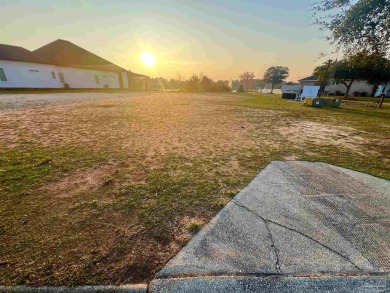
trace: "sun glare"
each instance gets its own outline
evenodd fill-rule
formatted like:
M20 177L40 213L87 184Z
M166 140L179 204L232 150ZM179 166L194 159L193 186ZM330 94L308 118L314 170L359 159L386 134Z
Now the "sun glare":
M155 57L152 53L148 52L144 52L141 57L141 59L145 66L152 67L154 66L156 62L156 58Z

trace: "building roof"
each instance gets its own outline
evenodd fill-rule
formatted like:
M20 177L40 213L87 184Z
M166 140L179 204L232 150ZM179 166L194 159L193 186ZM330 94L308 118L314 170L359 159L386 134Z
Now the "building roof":
M32 52L28 50L18 46L7 45L5 44L0 44L0 60L20 61L22 62L41 63L45 63L38 57Z
M309 76L305 78L298 80L301 81L317 81L318 79L319 78L315 75L310 75L312 76Z
M68 41L59 39L35 50L33 52L34 55L41 60L46 63L62 66L71 67L75 67L107 71L128 71L114 64L109 61L98 56Z
M3 44L0 44L0 60L18 61L23 62L49 64L63 66L99 70L106 71L127 72L127 70L116 65L72 43L71 42L59 39L33 51L30 51L22 47ZM148 76L132 72L129 69L128 73L134 77L148 77Z
M128 70L128 74L133 77L150 77L146 75L145 75L132 72L130 71L132 70Z

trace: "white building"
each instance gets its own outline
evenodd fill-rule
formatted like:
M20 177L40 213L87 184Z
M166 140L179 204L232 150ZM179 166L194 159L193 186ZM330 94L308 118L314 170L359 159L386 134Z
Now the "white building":
M352 84L350 89L349 91L349 95L353 96L355 93L359 95L370 96L372 93L373 89L373 85L369 84L367 81L363 80L355 80ZM344 95L346 91L346 87L344 84L338 83L334 83L325 87L325 91L329 94L335 94L339 93L343 95Z
M281 88L282 96L283 99L290 99L297 100L299 97L302 91L303 87L299 84L283 84Z
M372 93L373 87L374 86L370 84L365 80L356 80L352 83L351 87L349 91L349 95L354 95L354 93L366 95L364 96L370 96ZM344 84L340 83L331 82L331 84L326 86L324 91L328 94L332 94L333 95L337 94L344 95L346 91L346 87ZM298 80L302 88L305 86L310 86L319 85L318 77L314 75Z
M29 51L21 47L0 44L0 88L83 88L87 89L106 88L112 88L116 89L129 88L132 77L136 75L70 42L62 40L57 40L33 51Z

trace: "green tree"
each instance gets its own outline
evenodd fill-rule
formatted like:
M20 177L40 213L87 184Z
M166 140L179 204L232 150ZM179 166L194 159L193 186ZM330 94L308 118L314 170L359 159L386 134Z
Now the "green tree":
M374 85L378 85L383 82L386 82L390 80L390 60L380 53L373 53L368 55L364 53L358 53L348 58L353 64L357 64L360 68L360 73L365 80Z
M207 77L208 76L203 76L201 80L200 81L200 91L206 92L213 91L213 88L214 84L213 80Z
M313 14L317 23L321 29L330 31L330 35L327 37L330 42L338 47L344 47L348 53L364 52L371 54L372 53L380 53L384 54L389 53L390 43L390 0L321 0L313 5Z
M270 83L272 86L271 93L273 93L274 86L278 84L281 84L289 75L289 69L288 67L278 66L274 66L269 68L265 71L263 79L266 83Z
M186 82L186 90L192 92L200 91L199 90L199 86L201 78L198 75L194 74L193 74L190 79Z

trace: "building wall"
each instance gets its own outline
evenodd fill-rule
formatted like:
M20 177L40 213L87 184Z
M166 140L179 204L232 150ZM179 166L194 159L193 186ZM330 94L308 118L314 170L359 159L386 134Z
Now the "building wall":
M353 95L354 92L366 92L368 96L372 94L373 86L369 84L365 81L354 81L350 89L349 94L349 95ZM344 95L346 91L346 86L342 84L338 84L336 85L332 85L326 86L325 91L331 94L335 94L336 91L340 91Z
M52 65L38 64L34 63L20 62L14 61L0 60L0 68L3 68L7 79L7 81L0 81L0 88L61 88L62 86L59 80L57 71L56 66ZM51 72L55 72L55 79L53 78Z
M93 70L77 68L66 67L58 66L58 72L61 72L63 74L65 82L69 85L70 88L104 88L104 85L108 85L109 88L119 88L119 77L117 72L110 72ZM96 75L98 78L98 84L96 81Z
M4 71L8 81L0 81L0 88L63 88L64 86L59 77L59 73L62 73L64 77L64 82L68 84L70 88L103 88L105 84L110 88L120 88L119 78L119 74L122 74L124 88L128 88L128 79L126 73L111 72L77 68L66 67L34 63L0 60L0 66ZM52 75L53 71L55 75L54 79ZM95 76L97 76L98 84Z
M129 88L129 85L127 72L120 72L122 73L118 73L122 75L123 85L123 87L124 89Z

